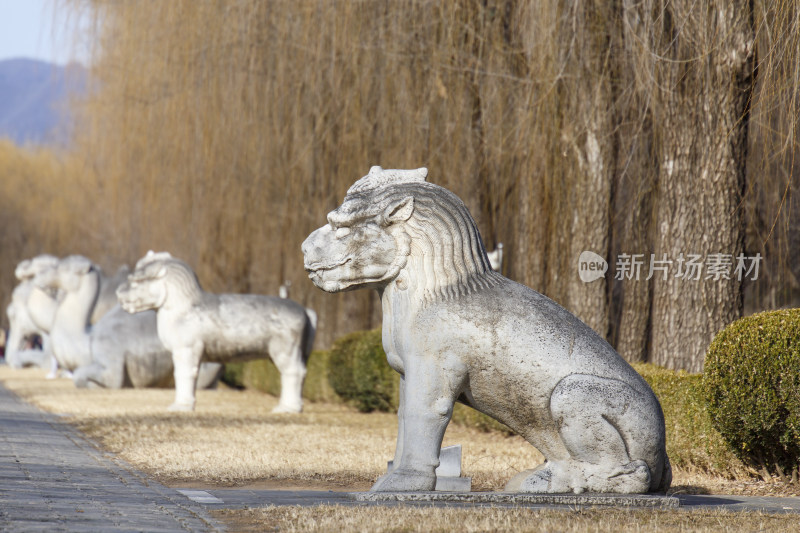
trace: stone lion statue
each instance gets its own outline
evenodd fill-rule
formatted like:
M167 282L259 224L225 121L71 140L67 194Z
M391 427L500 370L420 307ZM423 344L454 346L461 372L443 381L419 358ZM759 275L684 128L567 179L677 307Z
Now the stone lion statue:
M203 290L194 272L186 263L163 252L157 253L150 252L118 290L118 298L123 308L131 314L156 309L159 338L171 352L174 365L175 399L169 410L192 411L195 404L195 385L201 360L223 363L270 357L281 374L281 392L279 404L272 412L300 412L302 408L302 388L306 372L306 362L311 351L316 330L316 313L291 300L252 294L212 294Z
M159 340L156 329L156 318L154 312L133 316L123 311L118 305L104 314L96 324L91 324L91 317L101 293L103 284L99 268L88 258L73 254L37 274L34 280L39 287L59 290L63 295L57 307L51 330L53 352L61 368L71 371L74 384L79 387L99 386L109 388L171 386L173 368L170 354ZM220 365L214 365L202 372L200 387L214 386L221 369Z
M450 191L426 181L427 169L385 170L375 166L349 189L342 205L327 215L328 224L311 233L302 245L306 269L315 286L330 292L376 287L381 298L383 313L382 341L390 365L401 374L398 439L392 469L373 486L372 491L433 491L440 446L456 400L505 423L543 453L547 462L512 478L505 490L542 493L584 492L641 493L666 490L671 482L671 470L665 448L665 424L660 404L647 383L594 331L554 301L493 271L474 221L462 201Z

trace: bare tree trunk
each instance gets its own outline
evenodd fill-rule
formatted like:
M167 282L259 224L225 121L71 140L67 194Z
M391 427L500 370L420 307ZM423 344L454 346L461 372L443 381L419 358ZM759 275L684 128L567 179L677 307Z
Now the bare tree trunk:
M749 102L754 76L753 44L754 34L749 2L722 0L707 4L682 1L642 3L648 11L637 13L631 24L645 30L641 40L652 47L645 51L657 59L651 71L653 82L655 136L660 163L656 197L655 259L672 261L666 280L659 271L653 278L651 361L662 366L694 372L702 371L705 352L714 335L723 327L738 317L741 311L741 282L734 273L736 258L742 251L743 235L741 201L743 191ZM725 274L717 275L710 267L717 263L723 271L726 261L732 263ZM690 268L689 260L693 255L698 269Z
M611 274L607 277L611 280L611 325L609 338L623 358L630 362L646 361L650 334L650 313L652 293L652 280L648 280L648 270L637 276L617 278L617 258L638 256L648 258L652 249L653 217L653 195L658 172L653 143L653 125L652 114L649 108L649 90L637 84L637 63L630 58L637 58L637 49L640 45L640 36L632 33L624 8L620 14L621 24L619 33L621 44L619 73L616 77L619 88L617 131L618 152L613 194L612 248L609 260Z
M612 285L611 302L611 328L610 339L622 357L629 362L646 361L649 337L652 284L647 278L649 272L645 271L639 277L616 279L617 264L615 260L623 254L630 256L637 254L647 257L652 248L651 229L653 187L657 173L653 160L652 145L648 140L652 133L652 123L647 116L640 116L644 107L639 101L623 112L620 131L620 150L617 162L613 211L615 218L612 228L612 249L609 268L611 272L607 277ZM634 95L622 94L622 100L635 101Z
M591 251L603 257L607 256L609 245L609 216L612 172L614 168L609 145L612 139L610 121L608 115L610 92L607 84L599 83L593 98L588 103L596 110L585 110L580 116L585 121L581 125L584 130L578 138L571 141L579 169L574 184L574 200L572 216L567 225L571 234L571 243L566 281L567 285L567 307L602 336L606 337L608 330L607 276L588 282L582 281L578 275L578 259L583 251Z
M568 54L564 61L575 80L565 89L566 97L562 135L567 160L562 168L567 172L564 183L567 193L561 214L566 220L560 220L558 232L568 232L569 252L561 274L566 287L565 305L603 337L608 335L609 313L606 276L586 283L578 276L578 259L583 251L591 251L606 258L609 250L611 186L615 165L614 87L612 83L612 44L616 7L603 2L575 3L564 15L568 18L562 30L573 35L572 46L562 52Z

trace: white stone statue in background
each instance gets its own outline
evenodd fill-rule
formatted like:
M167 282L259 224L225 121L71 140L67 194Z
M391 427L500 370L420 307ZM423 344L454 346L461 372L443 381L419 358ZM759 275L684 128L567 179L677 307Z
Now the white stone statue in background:
M130 315L118 305L113 308L96 324L88 332L90 347L91 362L73 370L73 381L78 388L97 386L114 389L126 387L140 388L153 387L167 387L171 385L172 369L171 356L157 337L155 313L151 312L138 315Z
M92 361L89 365L78 367L73 373L73 382L79 388L96 386L115 389L128 387L137 388L168 387L174 386L172 356L157 336L156 312L152 311L131 315L117 305L102 317L100 321L91 328L90 337L90 345ZM215 388L222 371L222 365L215 363L204 363L200 366L197 388Z
M270 357L281 373L281 392L279 404L273 412L300 412L302 408L302 387L306 372L306 362L311 350L316 329L316 313L291 300L268 296L245 294L214 294L203 291L192 269L185 263L164 253L149 252L118 291L119 302L126 311L136 313L151 309L157 311L158 336L172 353L176 393L171 410L189 411L194 409L197 373L201 360L224 363Z
M389 364L401 374L398 441L392 470L376 482L373 491L433 491L440 447L455 401L465 403L511 427L546 456L546 462L533 470L522 472L509 482L505 490L542 493L585 492L642 493L665 490L671 482L671 470L665 448L665 427L661 406L647 383L592 329L550 299L493 271L474 221L460 199L442 187L426 182L427 170L385 170L374 166L368 174L349 189L343 204L327 215L328 224L313 232L302 245L306 269L315 285L328 292L376 287L381 297L383 313L382 337Z
M93 324L98 323L102 317L113 309L118 305L116 290L121 284L125 282L130 272L128 265L122 265L112 277L106 277L102 270L98 268L100 286L97 300L94 307L89 321Z
M495 250L487 253L488 260L492 269L497 272L502 272L503 254L503 243L498 243Z
M47 377L55 377L58 372L57 360L53 357L49 334L62 293L59 289L52 287L46 289L37 286L33 281L34 277L45 270L57 267L60 259L51 255L44 254L22 262L16 267L15 274L22 281L15 291L12 304L7 311L15 316L13 321L10 317L10 322L19 322L23 327L11 327L15 332L14 344L20 345L16 338L20 332L23 336L35 334L42 338L42 350L29 349L13 353L11 358L12 366L32 366L51 367L51 372ZM95 323L116 304L116 288L126 278L129 271L128 266L122 266L113 278L106 278L98 267L99 285L99 295L92 309L91 323Z
M286 299L290 297L291 280L285 280L284 282L279 288L278 294L280 298Z
M58 264L58 257L46 254L42 254L31 259L20 262L15 271L15 275L20 282L12 293L11 302L7 308L7 314L9 321L9 333L6 345L6 361L13 369L29 366L49 367L52 356L49 334L58 304L56 291L40 289L33 282L34 277L40 272ZM42 350L22 349L27 337L38 335L42 341Z
M104 314L94 326L89 322L101 289L100 270L86 257L74 255L63 259L54 267L40 272L34 280L40 286L59 289L64 293L58 308L51 332L54 353L60 367L73 372L73 380L78 387L99 386L110 388L171 386L173 368L170 354L161 343L157 335L155 312L147 313L137 316L130 315L117 306ZM200 387L214 386L221 370L219 364L203 370Z
M89 334L91 315L98 297L100 285L99 271L90 260L82 256L73 255L62 259L55 265L38 273L34 279L34 283L43 290L59 290L62 294L50 332L53 353L60 368L70 371L91 363L90 339Z

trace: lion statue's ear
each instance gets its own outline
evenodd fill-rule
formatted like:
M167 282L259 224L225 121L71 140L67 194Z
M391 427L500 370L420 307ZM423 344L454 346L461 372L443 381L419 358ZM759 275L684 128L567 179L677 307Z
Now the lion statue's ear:
M163 278L167 275L167 267L163 264L156 273L154 277L154 279L158 279Z
M394 202L385 208L382 214L382 220L385 226L386 225L399 222L403 222L409 219L413 213L414 209L414 199L411 195L399 201Z

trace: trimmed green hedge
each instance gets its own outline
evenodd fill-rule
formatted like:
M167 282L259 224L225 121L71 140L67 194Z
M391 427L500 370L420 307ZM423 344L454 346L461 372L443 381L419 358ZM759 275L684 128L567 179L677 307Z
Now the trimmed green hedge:
M702 375L670 370L650 364L637 363L632 366L643 376L653 390L660 402L665 416L667 453L673 466L690 469L695 469L728 478L750 477L751 472L736 456L713 425L707 409Z
M280 373L271 361L267 359L241 363L225 364L222 381L233 388L252 388L276 396L280 395ZM303 391L303 398L313 402L329 402L334 403L342 401L330 385L328 379L330 351L314 350L310 355L307 364L307 373Z
M382 411L396 411L398 403L399 374L389 367L382 345L380 328L368 331L351 333L335 341L330 351L329 381L333 389L338 395L352 404L361 412Z
M781 476L800 467L800 309L791 309L760 313L735 321L718 334L710 346L706 357L703 383L713 424L744 462L767 473L777 472Z

